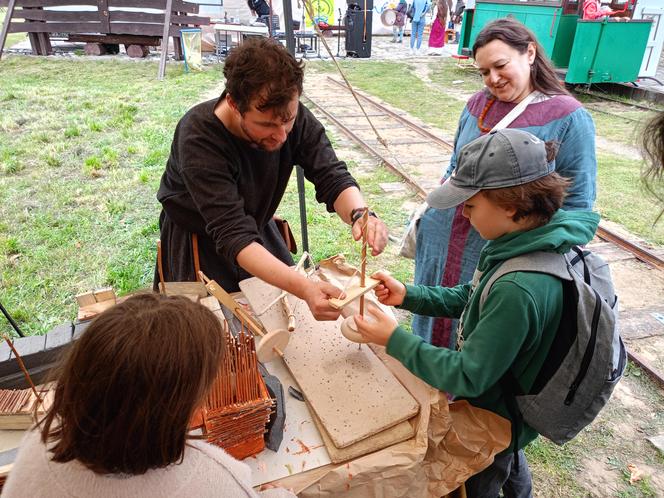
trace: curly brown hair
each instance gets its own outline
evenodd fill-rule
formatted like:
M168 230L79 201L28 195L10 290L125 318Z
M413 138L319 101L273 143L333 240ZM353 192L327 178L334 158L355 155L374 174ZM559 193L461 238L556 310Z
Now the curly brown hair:
M300 96L303 90L304 64L302 60L297 60L277 41L267 38L249 39L232 51L226 60L223 71L226 79L226 90L236 104L240 113L244 113L248 111L252 102L258 111L275 110L278 114L287 113L287 106L296 94Z
M78 461L96 473L105 474L111 473L142 474L151 469L165 467L183 458L189 422L194 410L202 403L216 376L224 355L223 329L219 320L206 308L183 297L168 297L157 294L142 294L130 298L99 315L72 347L54 374L57 382L53 404L39 423L42 440L53 454L52 460L58 462Z

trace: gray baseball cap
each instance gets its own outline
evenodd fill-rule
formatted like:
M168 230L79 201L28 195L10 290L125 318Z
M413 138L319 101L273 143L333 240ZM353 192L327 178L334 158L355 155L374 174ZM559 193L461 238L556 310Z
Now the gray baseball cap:
M427 202L429 206L439 209L447 209L461 204L482 190L518 186L539 179L555 171L555 161L547 162L547 155L544 142L530 133L522 130L505 128L501 130L493 131L465 145L460 151L457 158L457 167L446 182L428 195Z

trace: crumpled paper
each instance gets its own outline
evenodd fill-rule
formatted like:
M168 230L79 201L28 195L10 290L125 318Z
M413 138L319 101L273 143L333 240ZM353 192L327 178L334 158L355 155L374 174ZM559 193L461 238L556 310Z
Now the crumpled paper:
M431 387L411 373L395 359L387 355L383 347L371 345L372 349L420 404L420 413L410 421L416 429L416 437L339 465L329 465L282 479L273 483L294 490L301 498L318 497L340 497L355 498L440 497L452 492L470 477L488 466L496 455L510 445L511 427L509 421L489 411L474 407L465 401L449 403L446 394ZM342 284L353 273L341 255L321 261L320 268Z

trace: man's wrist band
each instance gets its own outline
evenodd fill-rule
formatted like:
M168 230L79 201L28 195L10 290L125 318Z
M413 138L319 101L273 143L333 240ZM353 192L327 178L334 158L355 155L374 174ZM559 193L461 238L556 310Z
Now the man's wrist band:
M363 216L365 211L368 208L356 208L351 211L350 221L351 219L351 226L359 219ZM369 211L368 215L373 217L378 218L378 217L375 212L374 212L370 210Z

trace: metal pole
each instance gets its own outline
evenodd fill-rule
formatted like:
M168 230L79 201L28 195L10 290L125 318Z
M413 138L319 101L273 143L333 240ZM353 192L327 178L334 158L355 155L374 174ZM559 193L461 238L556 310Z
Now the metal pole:
M296 166L297 183L300 217L301 234L303 251L309 252L308 239L306 208L305 188L304 183L304 174L301 166ZM292 13L292 6L290 0L283 0L283 8L287 49L291 55L295 56L295 43L293 30Z
M0 59L1 59L4 46L9 29L14 10L15 4L15 0L9 0L7 12L4 21L2 29L0 33Z
M296 165L298 194L300 213L300 219L303 251L309 252L308 237L307 225L306 204L305 193L304 176L302 168Z
M6 310L0 301L0 309L12 327L13 327L17 334L21 337L25 337L25 336L21 331L16 323Z
M168 44L170 32L170 24L172 9L172 0L167 0L165 9L164 14L164 26L161 47L161 52L160 63L158 73L158 80L163 80L165 75L165 68L168 51ZM175 44L175 37L174 42Z
M285 28L286 40L286 45L288 50L291 55L295 56L295 43L293 30L293 26L292 9L291 0L283 0L283 8Z

